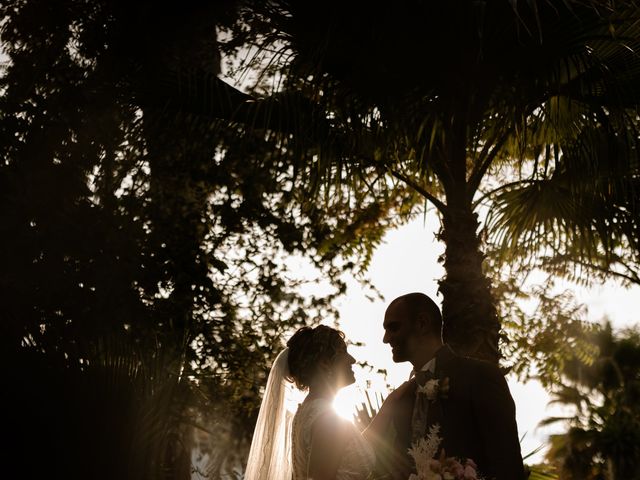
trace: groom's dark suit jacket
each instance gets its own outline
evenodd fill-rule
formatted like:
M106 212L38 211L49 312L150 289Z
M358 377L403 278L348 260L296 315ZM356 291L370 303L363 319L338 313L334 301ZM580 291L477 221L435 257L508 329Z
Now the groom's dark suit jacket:
M437 423L441 426L440 435L443 439L441 446L445 449L446 456L471 458L476 462L480 474L488 480L520 480L525 479L515 417L515 406L504 377L496 366L490 363L456 355L446 344L436 354L435 376L443 382L448 377L449 389L447 398L438 398L429 403L427 414L427 433L431 426ZM380 472L391 478L406 480L415 467L407 452L411 442L411 419L414 405L416 384L399 399L393 415L393 430L385 440L378 453Z

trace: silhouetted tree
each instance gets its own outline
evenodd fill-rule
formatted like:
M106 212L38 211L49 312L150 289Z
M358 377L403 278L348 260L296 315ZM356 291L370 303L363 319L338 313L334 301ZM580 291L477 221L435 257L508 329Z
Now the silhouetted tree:
M184 430L194 406L215 411L233 420L234 435L245 441L251 431L268 365L280 347L283 335L296 327L335 315L331 300L346 289L341 275L353 268L344 258L345 248L325 248L325 232L342 232L349 244L359 225L373 222L381 204L335 207L330 211L297 189L298 176L285 165L276 140L254 132L237 142L239 125L230 121L232 100L247 97L216 80L217 94L206 106L217 113L203 119L181 109L166 93L162 80L192 69L213 80L220 67L214 25L234 13L233 4L182 3L179 9L153 2L26 2L4 2L0 10L3 50L7 56L0 81L0 249L2 305L2 358L9 382L16 463L28 465L32 476L115 478L182 478L189 474ZM294 263L305 257L317 281L327 284L326 295L308 295L299 288L311 281ZM32 451L24 448L36 430L45 449L37 465L28 461Z
M256 53L253 67L267 76L275 71L281 75L273 99L300 94L324 113L325 122L310 130L320 146L297 158L296 168L308 171L312 191L322 194L322 185L345 184L354 191L374 191L378 196L387 184L403 184L414 193L406 196L406 204L430 202L439 212L442 223L440 238L447 245L443 261L447 276L441 282L446 339L464 352L497 361L500 324L481 252L484 238L500 245L503 262L531 256L552 247L553 262L589 264L594 259L598 268L610 272L626 250L633 253L626 259L637 272L637 149L638 61L635 53L640 39L635 2L556 2L460 1L456 2L334 3L314 4L284 1L263 2L241 2L240 17L223 52L248 42ZM478 213L486 203L496 206L490 221L479 228ZM290 105L288 118L296 118L296 104ZM269 62L264 62L265 51L274 51ZM288 117L281 107L276 114Z
M576 414L568 417L554 417L544 420L544 425L562 421L570 427L567 433L552 436L552 444L546 458L559 467L562 479L640 479L637 467L640 457L640 412L638 407L640 398L640 335L636 328L614 333L609 322L603 328L590 337L599 348L600 352L595 362L589 365L577 361L569 362L564 370L564 385L557 388L553 402L572 407Z

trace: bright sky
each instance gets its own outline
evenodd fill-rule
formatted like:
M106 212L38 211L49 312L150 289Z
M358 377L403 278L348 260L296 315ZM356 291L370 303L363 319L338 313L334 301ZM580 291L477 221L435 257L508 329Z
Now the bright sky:
M358 361L366 360L376 368L382 368L388 370L388 382L395 387L407 379L411 368L408 363L393 364L389 347L382 343L383 332L382 321L386 305L397 296L414 291L422 291L441 304L442 297L437 295L437 281L443 274L443 269L436 259L443 251L443 247L434 237L439 225L435 214L432 210L425 220L421 217L396 230L389 232L375 254L368 273L370 279L385 297L385 301L369 301L357 282L350 284L347 294L339 304L341 327L349 340L365 343L364 347L350 347L350 351ZM522 453L526 455L545 443L549 434L563 431L561 425L537 428L538 423L544 418L562 413L560 407L548 407L549 396L538 382L519 383L513 378L507 378L516 404L519 434L525 436L522 442ZM640 288L626 289L612 283L589 289L575 287L577 298L588 306L588 320L599 321L607 314L616 328L640 322L637 313L640 309ZM336 408L344 415L349 415L354 403L363 399L363 390L386 392L384 382L362 369L356 369L356 385L344 389L337 399ZM527 460L530 464L542 461L543 451Z

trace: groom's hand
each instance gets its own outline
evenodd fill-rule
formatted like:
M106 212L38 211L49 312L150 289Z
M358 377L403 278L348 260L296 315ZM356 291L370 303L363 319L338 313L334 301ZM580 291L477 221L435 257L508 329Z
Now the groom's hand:
M378 412L363 433L368 440L374 445L379 444L384 440L392 419L394 410L399 401L405 393L414 386L412 381L406 381L388 395L381 406Z

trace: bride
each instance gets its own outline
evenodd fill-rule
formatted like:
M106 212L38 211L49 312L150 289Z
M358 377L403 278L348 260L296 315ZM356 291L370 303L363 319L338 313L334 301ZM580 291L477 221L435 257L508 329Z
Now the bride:
M244 480L363 480L370 477L375 462L374 445L390 422L390 410L409 382L392 392L366 430L361 434L352 423L340 418L331 407L338 390L353 383L355 379L352 367L356 360L348 353L343 333L335 329L322 325L314 328L303 327L294 334L274 362L270 373L254 433ZM286 409L287 395L291 388L289 382L293 382L301 390L309 392L294 415Z

